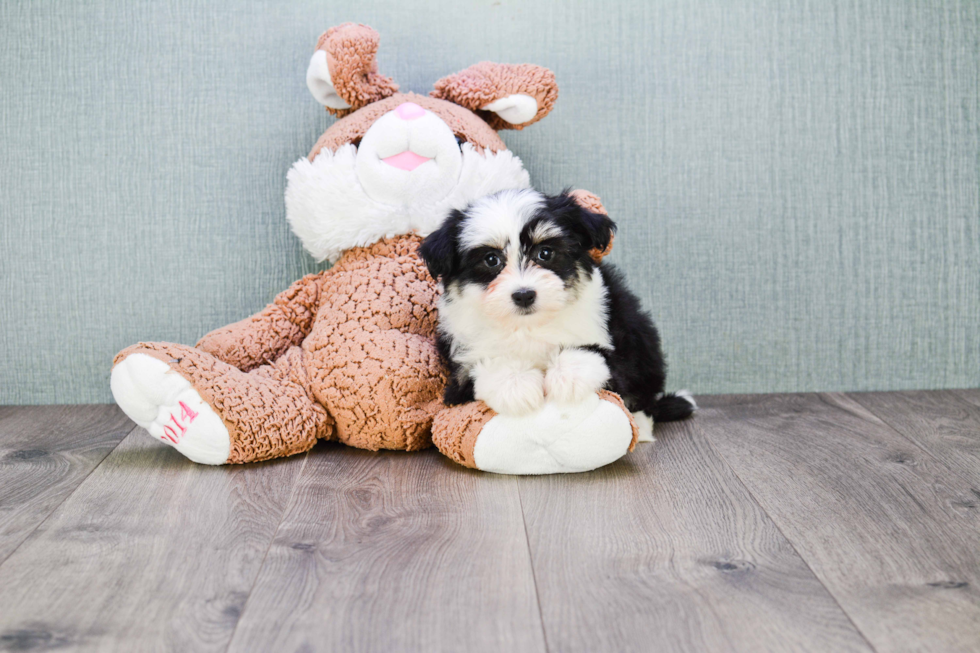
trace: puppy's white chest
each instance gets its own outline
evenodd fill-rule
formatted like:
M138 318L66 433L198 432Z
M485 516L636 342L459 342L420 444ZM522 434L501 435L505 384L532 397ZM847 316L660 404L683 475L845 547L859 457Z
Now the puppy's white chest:
M544 370L561 349L561 344L543 341L527 333L516 332L507 337L484 343L478 348L483 350L478 359L473 361L474 363L480 360L497 359L519 360L530 366Z
M461 342L459 361L465 365L471 366L481 362L510 360L515 362L520 361L526 366L545 370L550 367L558 353L564 348L589 345L609 346L609 336L605 328L598 326L583 331L556 328L560 325L551 325L551 328L500 330L485 331L478 337Z

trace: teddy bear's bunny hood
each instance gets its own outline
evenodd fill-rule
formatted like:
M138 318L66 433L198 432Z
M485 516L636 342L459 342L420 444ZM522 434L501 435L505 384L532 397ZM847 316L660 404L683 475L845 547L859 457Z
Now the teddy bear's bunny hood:
M373 244L382 238L411 233L424 236L435 229L451 209L462 208L479 197L505 189L529 187L529 178L519 159L507 150L495 129L520 129L548 115L558 95L553 73L539 66L481 63L438 81L429 97L400 91L392 80L377 73L376 57L378 34L368 26L347 24L330 29L320 39L307 71L307 84L312 94L328 111L342 117L321 136L308 157L298 160L289 171L286 195L287 220L307 250L319 260L336 261L345 249Z

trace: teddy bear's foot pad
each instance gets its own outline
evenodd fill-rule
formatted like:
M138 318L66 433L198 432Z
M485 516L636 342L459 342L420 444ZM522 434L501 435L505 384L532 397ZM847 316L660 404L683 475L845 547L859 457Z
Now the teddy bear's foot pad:
M533 415L518 417L496 415L485 424L474 447L473 455L476 469L507 474L547 474L589 471L613 462L627 453L632 442L633 432L629 417L622 407L593 394L589 399L574 406L565 406L549 402Z
M192 461L204 464L222 464L227 461L230 451L230 439L228 431L221 419L184 377L174 371L163 361L147 354L133 353L118 363L112 370L110 385L116 402L126 415L156 438L172 446Z

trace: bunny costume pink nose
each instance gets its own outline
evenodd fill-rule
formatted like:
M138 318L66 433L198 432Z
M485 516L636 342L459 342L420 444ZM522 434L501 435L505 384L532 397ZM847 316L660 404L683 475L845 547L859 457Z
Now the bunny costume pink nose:
M408 121L418 119L425 115L425 109L414 103L410 102L406 102L401 104L395 109L395 113L402 119Z
M426 157L423 157L411 151L405 151L401 153L381 160L396 168L410 172L431 159Z

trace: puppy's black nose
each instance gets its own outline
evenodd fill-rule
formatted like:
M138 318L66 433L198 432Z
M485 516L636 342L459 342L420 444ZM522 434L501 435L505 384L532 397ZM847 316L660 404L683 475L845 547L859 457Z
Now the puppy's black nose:
M522 308L527 308L534 304L536 296L536 291L529 289L522 289L512 293L512 299L516 305Z

